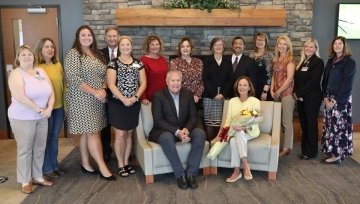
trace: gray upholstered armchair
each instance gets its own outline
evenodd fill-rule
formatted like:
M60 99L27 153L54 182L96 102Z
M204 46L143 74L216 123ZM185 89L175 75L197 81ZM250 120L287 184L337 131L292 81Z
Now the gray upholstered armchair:
M135 153L138 161L145 175L146 179L146 183L154 183L154 175L173 172L173 170L160 145L156 143L150 141L149 142L147 138L153 126L153 119L151 109L151 105L143 105L142 103L139 119L139 124L136 129L134 142L135 148ZM184 167L186 166L186 162L190 151L191 143L183 143L180 142L176 144L177 150ZM203 175L210 175L210 161L206 157L206 155L209 150L209 142L206 141L203 153L203 157L199 168L203 168Z
M250 167L253 170L268 171L268 180L276 180L276 174L278 167L279 147L281 123L281 103L269 101L261 101L261 115L264 117L263 122L259 123L260 131L260 136L248 142L248 159ZM217 174L217 167L222 167L231 168L230 156L231 156L230 146L226 144L226 146L218 156L218 157L211 161L211 174ZM229 100L226 100L224 104L222 123L223 126L226 118L228 105ZM220 139L216 136L211 142L212 145Z

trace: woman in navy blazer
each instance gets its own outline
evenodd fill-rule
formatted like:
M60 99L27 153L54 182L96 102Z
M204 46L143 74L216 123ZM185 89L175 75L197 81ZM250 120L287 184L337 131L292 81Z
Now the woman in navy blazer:
M351 156L353 151L352 132L352 87L356 69L356 62L351 58L352 53L346 39L341 36L337 36L332 42L329 52L330 59L328 61L325 68L322 86L323 92L323 99L325 105L323 135L321 145L321 151L327 154L328 158L324 159L321 163L328 164L339 164L347 156Z
M322 99L321 86L321 79L324 68L324 63L319 54L319 48L317 40L312 38L305 42L301 54L301 59L296 68L294 76L294 95L297 100L297 105L302 135L301 146L302 153L298 156L300 159L305 160L316 157L318 150L318 125L317 120Z

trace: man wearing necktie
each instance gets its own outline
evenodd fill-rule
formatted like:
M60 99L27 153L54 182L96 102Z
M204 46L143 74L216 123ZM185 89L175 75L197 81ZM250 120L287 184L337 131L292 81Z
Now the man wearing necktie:
M243 53L243 52L245 48L245 41L242 37L238 36L232 40L232 50L233 54L231 56L227 56L226 60L231 60L233 71L232 84L234 84L237 79L241 76L249 76L253 84L256 84L256 65L255 60L244 54ZM233 85L232 87L231 85L231 90L227 90L230 92L228 92L230 97L234 97Z
M105 31L105 40L108 46L100 50L106 60L106 63L108 63L115 58L119 56L120 53L118 47L118 43L119 33L118 28L114 26L109 26ZM111 158L112 151L111 144L111 125L108 124L101 132L101 143L102 141L104 160L107 162L109 162Z
M152 99L152 110L154 125L149 135L149 140L158 143L162 148L173 169L177 182L179 188L184 189L190 188L195 189L198 187L195 177L198 172L205 143L206 134L204 130L199 128L194 128L197 120L197 113L193 95L189 90L181 88L182 78L182 73L178 70L169 70L166 77L166 81L167 87L155 93ZM188 156L186 169L184 169L177 152L175 144L176 142L191 143L191 149Z

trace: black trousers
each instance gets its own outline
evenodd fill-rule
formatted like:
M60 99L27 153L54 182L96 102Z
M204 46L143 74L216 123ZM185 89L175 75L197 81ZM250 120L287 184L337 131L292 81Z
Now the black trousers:
M316 157L318 152L318 123L317 121L320 107L321 103L321 99L317 99L309 99L302 101L297 101L297 106L299 114L299 117L301 129L302 134L301 145L302 154L311 158L312 157Z

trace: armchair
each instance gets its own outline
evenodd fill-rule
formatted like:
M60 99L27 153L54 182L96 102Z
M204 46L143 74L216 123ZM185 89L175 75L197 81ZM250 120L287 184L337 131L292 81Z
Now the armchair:
M135 137L134 141L135 149L135 154L140 166L144 173L146 178L145 179L147 184L154 183L154 175L173 172L173 170L160 145L154 142L148 141L148 137L151 130L153 126L153 119L151 109L151 104L147 105L142 104L140 113L139 118L139 124L135 131ZM178 142L176 145L177 150L184 167L186 167L186 163L189 153L190 153L191 143L184 143ZM210 175L210 161L206 157L206 155L209 150L209 143L210 142L206 141L200 166L203 170L203 175Z
M253 170L268 171L268 180L276 180L276 175L278 167L279 147L280 138L281 120L281 103L269 101L261 101L260 108L260 112L264 119L259 125L260 131L260 136L248 142L248 161L251 169ZM217 175L217 167L232 168L230 160L231 156L230 146L226 144L226 146L218 156L218 157L211 161L211 174ZM222 122L222 126L224 125L226 118L228 105L229 101L227 99L224 104ZM211 145L215 144L219 140L218 136L211 141Z

